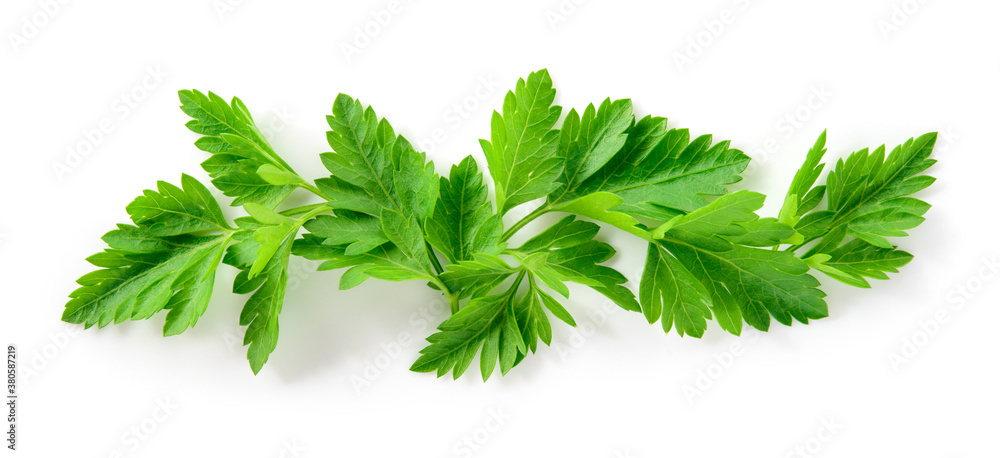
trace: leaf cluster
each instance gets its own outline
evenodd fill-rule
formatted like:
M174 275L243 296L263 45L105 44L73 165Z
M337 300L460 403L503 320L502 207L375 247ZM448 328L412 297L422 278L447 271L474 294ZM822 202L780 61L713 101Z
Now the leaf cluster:
M669 126L666 118L636 115L631 100L607 100L562 114L549 73L543 69L519 80L492 117L489 139L480 140L489 179L471 154L440 177L434 164L371 108L344 94L337 96L327 120L330 151L319 155L326 175L313 181L301 177L275 152L240 99L180 90L181 110L192 118L186 126L199 136L194 145L210 155L202 164L215 187L245 214L230 222L210 190L192 176L182 175L180 187L162 181L125 207L131 219L103 236L107 249L87 259L98 269L81 277L64 310L63 320L88 327L144 319L167 309L163 335L176 335L195 325L208 306L220 264L238 268L232 291L249 296L239 316L251 369L257 374L276 347L292 255L321 262L317 270L341 270L340 289L354 288L371 278L392 281L420 280L447 298L453 312L428 339L411 370L459 377L477 360L484 381L498 370L503 375L553 338L553 321L577 326L567 305L572 283L591 288L619 306L682 336L702 337L710 321L738 336L746 325L766 331L774 321L784 325L824 318L830 313L814 271L855 287L870 288L869 279L886 279L913 258L889 241L918 226L931 205L912 196L935 181L926 174L936 136L932 133L908 140L887 153L886 147L859 150L836 162L822 182L827 133L822 133L793 179L777 216L761 216L765 195L750 191L728 192L751 160L728 142ZM601 224L640 237L648 246L637 293L627 286L629 280L610 264L617 251L599 237ZM563 216L516 246L511 241L529 223L550 212ZM309 193L317 203L291 207L288 199L297 189ZM521 205L534 207L526 216L508 225L503 216Z

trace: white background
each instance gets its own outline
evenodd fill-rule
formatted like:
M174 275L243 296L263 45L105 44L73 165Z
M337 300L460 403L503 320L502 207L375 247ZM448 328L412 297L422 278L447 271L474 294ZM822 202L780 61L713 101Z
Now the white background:
M727 456L797 456L796 448L822 456L981 457L996 453L998 287L991 269L1000 247L995 229L1000 35L996 2L899 0L639 2L563 0L493 2L403 1L384 27L369 24L390 5L385 1L283 2L204 0L164 2L5 2L0 7L3 164L0 168L0 291L3 296L0 341L20 346L19 455L31 457L322 456L557 456L590 457ZM247 365L237 316L245 298L228 293L234 270L224 266L209 310L195 328L177 337L161 338L162 318L83 331L58 320L76 278L92 269L83 258L104 248L99 236L127 218L124 205L159 179L178 183L181 172L207 179L175 94L191 87L243 98L287 161L308 178L325 176L316 153L326 152L324 117L339 91L372 105L416 144L439 128L447 139L426 147L440 174L470 152L482 161L477 139L488 135L489 116L518 78L544 66L552 73L561 106L579 108L607 97L634 99L638 114L667 115L672 125L726 139L755 158L755 167L740 185L780 197L815 137L827 127L831 160L867 146L898 143L927 131L939 131L935 185L918 196L933 204L925 223L897 243L917 257L891 280L860 291L823 278L831 315L808 326L774 326L769 334L726 335L713 322L702 340L667 335L637 314L614 310L605 318L603 297L578 287L567 305L582 326L576 331L555 321L555 341L505 376L483 383L474 372L458 381L407 371L424 339L443 317L439 298L422 284L370 281L351 291L337 291L338 272L312 272L310 263L296 262L281 321L281 343L256 378ZM603 230L601 235L620 249L612 265L637 282L645 247L634 239ZM764 213L776 213L780 198L771 197ZM111 130L99 138L91 132L103 124ZM452 107L465 102L464 119Z

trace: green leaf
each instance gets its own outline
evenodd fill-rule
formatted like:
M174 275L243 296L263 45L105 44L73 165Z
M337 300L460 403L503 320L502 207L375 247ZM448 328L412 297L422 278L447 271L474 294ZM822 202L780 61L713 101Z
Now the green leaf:
M664 331L668 332L674 327L681 336L685 334L700 338L707 327L707 321L712 315L709 307L712 301L708 291L678 260L656 243L650 242L640 287L639 299L644 315L651 324L660 319Z
M473 260L461 261L456 264L448 266L440 276L450 290L459 294L459 298L464 298L472 296L482 296L488 294L518 270L497 256L483 253L474 254Z
M584 221L576 221L574 215L569 215L512 252L525 256L540 253L548 253L544 266L531 269L547 286L568 297L568 291L560 282L569 281L589 286L601 293L626 310L639 311L639 306L632 292L622 285L628 280L615 269L600 264L608 260L614 255L615 251L610 245L592 240L600 228L596 224Z
M258 373L276 347L278 338L279 326L278 319L283 303L288 281L288 248L292 244L291 239L286 239L278 255L273 257L263 271L264 281L255 289L242 310L240 316L240 325L247 327L244 338L244 346L249 345L247 356L254 374ZM238 276L237 281L242 279Z
M829 254L823 253L812 256L819 259L805 259L811 266L836 279L850 285L863 288L869 288L870 284L864 277L882 280L888 280L888 273L897 273L898 269L909 263L913 257L910 253L893 248L889 249L878 247L870 244L861 239L854 239L849 242L833 250Z
M726 237L730 242L742 245L758 247L772 247L784 243L801 243L802 239L801 235L796 233L794 229L786 224L780 222L774 218L760 218L741 225L748 231L744 235Z
M507 93L503 105L503 114L493 112L491 138L480 142L488 163L489 169L495 183L497 209L501 215L519 205L547 195L558 187L558 179L562 171L563 161L557 154L560 133L554 127L562 109L554 104L555 93L547 69L532 73L525 79L518 80L515 90Z
M306 234L293 243L292 253L310 260L325 260L317 269L321 271L360 266L364 266L364 273L372 277L388 281L425 280L431 280L435 277L426 271L426 267L421 263L406 256L394 245L388 242L364 253L352 254L347 253L348 245L336 245L327 243L326 239L310 234ZM308 230L311 225L307 222L305 226Z
M827 307L822 298L826 295L818 289L819 282L808 273L808 265L790 253L753 248L734 245L731 251L717 252L674 241L664 241L662 245L678 258L686 268L707 286L724 287L730 292L746 322L759 330L766 331L769 327L769 315L774 317L780 324L790 325L793 319L806 324L808 320L823 318L828 315ZM718 307L727 305L717 303L713 297L713 302Z
M634 121L631 101L626 99L613 101L606 99L597 110L591 103L580 117L574 109L568 113L560 132L558 155L564 159L564 169L560 180L562 185L550 196L550 201L554 203L562 202L560 197L577 189L582 183L605 165L620 151L626 141L627 131Z
M252 265L247 274L251 279L264 270L271 262L275 254L293 238L301 225L297 220L277 213L260 205L248 202L244 207L259 225L253 231L253 239L260 244L256 247L256 256Z
M515 298L521 277L516 282L504 293L475 298L455 314L439 325L439 331L427 338L429 345L420 351L421 355L410 369L417 372L437 372L438 378L452 371L455 379L463 374L481 348L480 363L483 380L487 380L492 373L499 359L501 373L506 374L514 365L519 355L528 352L515 313L516 303Z
M536 288L536 292L544 305L553 315L571 326L576 327L577 325L570 313L555 299L541 290Z
M578 220L572 214L563 218L539 234L531 238L515 251L527 255L544 250L564 248L579 245L590 241L596 236L600 229L598 225L586 221Z
M494 213L490 204L487 200L487 188L482 182L482 176L472 156L468 156L460 163L452 167L449 178L441 177L440 192L432 217L426 221L427 240L435 248L441 251L451 263L472 259L473 253L498 254L503 249L499 241L503 230L501 218Z
M244 338L244 345L248 345L247 357L254 374L258 373L276 347L278 336L278 319L283 303L288 281L288 262L297 226L282 238L278 236L261 241L261 231L279 226L269 225L253 218L241 218L236 220L238 226L243 230L234 237L237 241L227 251L223 262L241 270L234 281L233 292L239 294L252 294L241 311L239 324L247 327ZM253 270L263 263L263 267L255 275ZM257 214L267 220L274 215Z
M203 135L194 143L198 148L213 155L201 164L213 179L212 183L227 196L235 198L230 205L239 206L246 202L253 202L272 209L292 192L295 186L288 184L277 185L270 183L257 173L262 166L269 165L280 171L296 174L274 151L255 124L244 104L235 96L230 103L210 91L207 95L195 90L180 90L179 95L182 111L193 119L186 124L191 131Z
M645 239L649 238L648 232L640 227L637 220L627 214L609 209L617 208L623 203L623 199L617 195L606 192L597 192L571 201L552 208L552 211L559 211L576 214L606 223Z
M181 235L169 237L158 237L145 233L141 227L120 224L117 229L103 236L110 248L90 259L92 264L104 268L82 276L77 282L81 286L71 293L62 318L66 322L102 327L112 322L116 324L129 320L147 319L164 308L172 309L163 331L165 335L176 334L195 324L207 305L214 282L214 270L218 263L218 258L230 239L225 235L201 236Z
M437 194L438 178L434 172L432 163L424 163L424 154L416 152L405 138L396 135L386 119L379 119L372 108L363 108L360 102L344 94L340 94L334 103L333 114L326 117L331 130L327 132L327 139L334 152L320 155L324 165L331 173L331 177L316 182L329 199L332 207L379 215L383 209L388 209L406 216L414 216L421 221L430 216Z
M424 155L415 151L406 139L396 135L386 119L379 119L372 108L363 108L360 102L341 93L336 99L331 116L326 117L331 130L327 134L327 139L334 152L321 154L321 159L332 176L317 181L317 185L328 199L331 207L369 214L377 218L381 226L378 237L384 236L393 245L352 260L340 259L345 256L349 259L375 242L370 238L362 246L354 246L352 241L334 237L328 244L350 243L338 257L339 262L326 264L347 266L373 263L378 267L364 270L371 276L396 280L414 277L413 267L419 271L415 278L434 278L433 269L424 234L424 226L433 213L440 183L432 163L425 163Z
M755 221L759 218L755 211L762 207L765 197L764 195L746 190L723 196L704 206L690 213L667 222L651 232L654 238L662 238L668 230L673 237L710 249L721 251L727 250L732 244L724 238L745 236L748 232L746 225Z
M143 227L146 234L154 236L172 236L201 231L230 230L218 203L205 186L191 176L184 174L182 178L183 189L163 181L157 182L157 191L147 190L129 204L126 208L134 223Z
M552 333L550 321L544 310L547 309L555 316L570 325L575 327L576 323L567 310L552 297L537 286L534 275L529 273L527 277L529 281L529 287L527 291L515 304L515 316L526 347L534 354L537 349L537 344L540 339L545 345L551 345ZM524 351L519 354L514 364L518 364L528 352Z
M711 135L702 136L690 141L687 129L665 130L666 119L645 117L628 130L628 138L621 150L601 168L576 189L558 198L567 202L595 193L606 192L619 196L624 202L613 210L635 217L644 217L659 221L667 221L676 216L696 210L706 204L706 196L718 196L726 193L725 186L739 181L742 173L750 159L740 151L729 147L728 141L713 144Z
M323 245L346 245L345 255L357 255L365 253L389 241L382 229L381 221L373 216L347 210L336 210L334 215L321 215L305 223L304 227L316 236L324 238Z
M615 250L609 245L603 242L591 241L586 243L570 247L553 250L548 257L547 267L556 273L560 279L589 286L607 297L625 310L634 311L641 311L632 291L621 285L628 280L615 269L600 264L614 256Z
M907 141L886 156L885 147L881 146L870 152L866 149L854 153L845 160L839 160L835 168L827 177L827 210L811 212L798 222L796 229L805 236L806 241L822 237L840 237L837 229L845 229L847 235L856 237L882 248L891 249L892 245L885 237L907 236L906 231L919 225L923 220L922 215L931 207L927 203L908 196L929 186L936 180L932 177L920 174L937 162L929 157L936 139L936 133L930 133ZM806 256L821 252L813 249ZM826 247L831 243L820 242Z
M101 269L88 273L76 281L81 286L71 293L62 318L66 322L102 327L110 323L146 319L162 309L169 309L164 327L164 335L178 334L195 324L208 305L214 284L214 274L232 234L217 203L204 186L186 174L182 179L183 189L164 182L158 182L158 191L147 190L126 208L136 225L120 225L102 238L110 248L89 258L90 262Z
M264 164L259 167L256 172L263 180L270 184L278 186L287 185L296 185L304 183L303 179L298 175L292 172L282 170L271 164Z
M660 239L657 243L675 257L685 269L702 283L713 301L711 309L724 329L735 334L741 332L740 317L756 329L768 330L771 315L780 323L790 325L793 319L807 324L808 320L825 317L828 313L823 292L818 289L819 282L808 273L809 266L790 252L766 250L734 244L729 238L748 237L747 226L757 220L756 212L763 204L763 196L749 191L739 191L719 198L702 208L677 218L654 231L654 237ZM652 278L656 271L645 276Z
M813 187L825 166L821 161L826 151L825 145L827 132L824 130L808 153L805 161L800 169L796 172L785 199L782 210L779 214L778 221L789 226L795 226L803 215L815 208L819 203L825 193L825 186Z

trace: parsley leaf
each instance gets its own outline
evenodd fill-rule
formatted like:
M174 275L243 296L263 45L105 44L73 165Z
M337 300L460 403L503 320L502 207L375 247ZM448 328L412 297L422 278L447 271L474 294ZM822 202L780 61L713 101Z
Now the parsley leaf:
M436 372L439 377L452 370L455 380L463 374L481 348L480 363L483 380L489 379L499 358L502 374L506 374L518 359L518 354L527 351L515 313L516 293L524 276L523 271L508 289L502 293L474 298L463 308L439 325L439 332L428 337L429 345L420 351L421 355L410 369L417 372Z
M623 202L613 210L635 217L642 217L665 222L678 215L697 209L706 203L705 197L726 194L725 186L738 181L750 159L740 151L730 148L728 140L713 144L711 136L707 135L691 140L686 129L665 129L666 119L647 117L632 126L628 132L628 137L622 149L603 167L574 190L556 198L555 203L570 201L592 194L602 192L616 194Z
M195 90L181 90L179 94L182 111L192 118L186 125L191 131L203 135L195 143L196 147L213 155L201 164L213 179L212 183L225 195L234 198L232 205L239 206L246 202L253 202L272 209L291 193L301 179L288 181L287 176L298 176L274 151L255 124L246 106L235 96L230 103L210 91L207 95ZM264 177L273 178L277 174L287 177L279 184L272 184Z
M122 224L102 237L110 248L89 258L90 263L101 268L83 276L76 282L81 286L71 293L62 317L64 321L99 327L128 320L146 319L162 309L169 309L163 331L165 335L179 334L195 324L206 308L212 293L216 268L233 234L222 215L218 204L205 187L191 176L183 175L181 188L159 181L157 191L148 190L126 207L135 225Z
M480 141L495 183L497 209L501 215L519 205L547 195L558 187L557 179L562 172L563 159L557 156L560 132L553 128L560 115L561 107L554 105L555 92L547 70L532 73L525 79L518 80L515 90L507 93L503 105L503 113L493 112L491 139Z
M931 185L936 179L921 173L934 164L935 160L929 158L936 139L936 133L929 133L894 148L886 157L885 147L881 146L870 152L866 149L853 153L845 160L839 160L834 170L829 174L826 187L828 209L809 213L801 218L796 227L805 237L807 241L826 236L836 237L838 228L844 228L847 235L862 239L873 245L884 248L892 248L892 244L885 237L907 236L906 230L916 227L923 221L922 215L931 207L925 202L908 196Z
M487 188L482 182L482 176L472 156L467 156L463 161L452 167L448 178L442 177L438 199L432 218L427 220L427 239L430 244L442 252L452 264L471 259L474 253L499 254L503 246L499 241L503 231L502 220L493 211L487 199Z
M805 260L809 265L830 276L847 284L862 288L869 288L870 284L864 277L883 280L889 279L887 273L897 273L898 269L909 263L913 257L910 253L893 248L889 249L874 246L861 239L854 239L826 253L818 253Z
M818 289L819 282L808 273L810 266L790 252L766 250L735 244L728 238L742 236L748 232L745 225L757 219L756 210L760 209L764 201L763 195L746 191L739 191L719 198L702 208L674 219L652 232L657 244L675 257L684 268L704 285L712 300L711 309L724 329L738 335L743 327L740 318L755 328L767 331L772 315L779 323L790 325L793 319L805 323L810 319L824 318L828 314L823 292ZM655 298L643 306L650 308L646 318L655 318L657 303ZM699 324L677 330L698 336ZM661 288L661 298L668 301L670 290ZM647 260L647 268L652 264L659 270L660 263ZM664 254L657 250L649 250L659 256ZM662 308L665 314L676 310ZM692 301L683 304L690 308Z

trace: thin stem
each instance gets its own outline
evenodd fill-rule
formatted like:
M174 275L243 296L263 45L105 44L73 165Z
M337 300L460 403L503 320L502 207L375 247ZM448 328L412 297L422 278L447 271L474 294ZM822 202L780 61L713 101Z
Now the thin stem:
M433 267L439 276L444 270L431 245L425 240L426 247L428 255Z
M293 216L298 215L312 211L321 208L325 208L325 211L332 211L332 208L328 207L326 203L321 203L317 204L313 204L296 207L281 211L279 214L286 216Z
M333 210L324 204L320 205L307 212L297 220L300 226L310 219L314 216Z
M550 206L544 205L539 207L516 223L502 235L501 242L507 241L512 236L521 229L535 219L551 210Z
M322 198L327 199L318 188L308 183L303 181L303 182L296 184L301 188L309 191L318 196Z
M445 296L449 303L452 315L453 315L459 311L459 302L457 293L452 293L445 284L439 277L433 277L430 281L441 290L442 294Z

